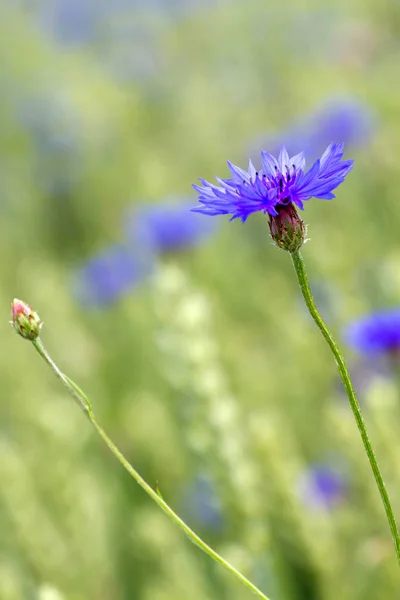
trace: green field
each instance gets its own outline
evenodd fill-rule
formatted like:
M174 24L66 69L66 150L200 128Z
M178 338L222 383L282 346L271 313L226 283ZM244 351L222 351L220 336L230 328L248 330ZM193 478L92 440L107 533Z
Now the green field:
M4 2L0 8L0 335L0 600L251 600L252 594L187 540L116 462L67 393L31 347L9 328L9 305L15 296L33 305L44 322L42 339L55 361L88 394L98 419L132 464L199 535L257 585L272 600L396 600L400 594L400 575L385 515L332 355L305 309L289 256L271 243L266 215L253 214L245 224L223 217L198 216L205 233L198 241L156 248L137 217L144 208L180 202L188 210L198 202L191 185L200 178L228 177L227 159L246 169L249 156L259 166L261 149L276 151L283 142L295 153L304 146L310 166L331 141L345 141L345 158L355 158L355 166L333 201L310 200L302 214L309 230L303 253L318 306L344 350L395 513L400 516L400 365L384 356L366 360L345 345L346 326L361 315L400 306L400 84L400 5L393 0L353 2L253 0L135 2L75 1ZM105 259L106 268L89 267Z

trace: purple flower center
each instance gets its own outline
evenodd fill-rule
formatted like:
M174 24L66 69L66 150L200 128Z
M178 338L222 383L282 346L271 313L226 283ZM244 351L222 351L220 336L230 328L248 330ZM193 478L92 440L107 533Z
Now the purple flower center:
M249 179L253 188L256 193L264 192L265 198L269 205L272 199L277 203L284 205L291 203L291 189L294 185L297 177L296 166L293 164L289 166L285 165L286 174L285 174L280 171L277 166L274 167L275 171L275 176L270 176L265 173L256 172L254 178ZM243 190L237 188L238 194L243 195ZM243 185L247 184L246 180L243 180ZM262 187L260 190L260 183Z

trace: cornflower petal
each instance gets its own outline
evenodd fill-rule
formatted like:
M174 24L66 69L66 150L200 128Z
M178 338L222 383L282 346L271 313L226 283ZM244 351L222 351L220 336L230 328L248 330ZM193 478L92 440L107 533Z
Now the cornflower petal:
M249 166L248 170L249 170L250 179L253 180L256 176L256 171L255 167L250 159L249 160Z
M268 152L262 151L261 154L262 165L264 170L265 174L270 177L275 177L276 175L276 171L279 167L278 168L278 163L274 157L270 154Z
M227 179L216 178L218 185L212 184L200 178L201 185L192 185L198 193L200 205L193 210L209 215L230 214L232 219L240 218L244 222L252 212L262 212L276 217L279 206L293 203L302 210L304 202L314 197L326 200L334 198L333 190L341 184L353 166L353 160L342 160L344 144L338 142L330 144L320 158L316 160L309 170L305 171L305 159L303 151L290 158L285 147L281 148L278 160L266 151L261 152L262 171L257 171L251 160L249 160L248 172L228 161L228 166L232 177Z
M290 165L289 164L289 156L285 146L283 146L280 151L279 155L278 160L279 169L282 174L285 173L286 166Z
M248 181L250 178L248 173L239 167L235 165L229 161L227 161L228 167L232 174L234 179L239 181L240 182L244 181Z
M305 158L304 153L303 151L298 154L290 158L290 166L294 166L297 172L301 170L303 171L305 166Z

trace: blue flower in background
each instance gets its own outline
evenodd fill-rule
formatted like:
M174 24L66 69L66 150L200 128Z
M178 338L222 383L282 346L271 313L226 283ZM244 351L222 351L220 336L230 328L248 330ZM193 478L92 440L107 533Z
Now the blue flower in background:
M206 4L205 0L141 0L46 0L38 6L31 6L27 1L28 7L45 30L52 35L60 45L81 46L103 42L105 38L118 45L126 24L140 22L137 32L139 38L151 25L151 21L167 21L171 17L178 21L185 14L193 12L198 8L204 9ZM126 60L130 60L129 51L130 47L127 47ZM208 0L208 5L212 5L212 0ZM149 47L142 46L145 52Z
M121 245L117 245L109 247L101 253L88 260L73 276L73 288L78 299L83 305L102 307L115 302L118 298L138 285L151 273L153 263L151 255L147 253L145 257L140 257L130 250Z
M190 211L190 206L185 203L168 202L163 204L142 206L135 210L128 216L126 228L128 239L148 247L153 251L160 253L170 252L195 246L206 240L216 229L216 225L203 219L199 216Z
M101 7L93 0L47 0L39 11L39 19L44 26L46 30L51 32L59 43L70 45L80 45L92 41L98 20L98 16L101 11Z
M182 511L186 518L198 526L207 527L215 531L223 529L223 508L212 480L209 476L203 474L197 476L189 485L185 491L182 498Z
M84 305L101 307L109 305L144 281L154 270L158 256L164 253L180 250L200 244L215 230L215 225L206 223L199 215L191 213L188 205L174 203L149 206L143 206L129 214L126 220L127 245L115 245L106 249L86 262L73 276L73 288L78 299Z
M315 197L321 199L331 199L335 197L332 191L342 183L353 166L353 160L342 160L344 143L331 143L323 154L308 171L305 171L305 160L303 151L290 159L284 146L281 150L277 161L269 152L261 151L262 169L257 172L251 160L247 172L228 161L228 166L232 177L227 179L216 178L220 187L201 179L202 186L196 185L192 186L198 192L200 205L192 211L212 216L226 214L232 215L231 219L240 218L244 222L251 213L260 211L276 217L279 205L288 205L293 203L303 210L303 202Z
M350 365L349 369L354 388L359 398L360 405L363 404L364 395L374 384L378 380L389 380L393 378L393 372L392 365L385 360L385 356L368 355L363 357ZM343 401L347 409L351 410L349 404L347 395L344 389L341 379L338 374L335 383L336 398Z
M280 134L271 138L266 137L258 143L252 144L252 150L257 150L262 146L268 145L272 152L278 152L284 141L292 153L297 153L302 150L311 157L316 158L319 152L334 139L340 139L347 146L355 146L365 144L370 137L374 127L374 118L371 110L365 103L352 99L339 99L330 101L312 114Z
M22 126L29 134L33 145L35 164L34 168L37 181L47 195L62 197L65 201L65 195L72 190L80 180L83 169L83 137L84 123L82 117L69 99L68 90L61 87L51 90L44 90L17 99L14 103L15 111Z
M299 481L299 492L305 504L311 508L319 508L328 509L333 507L342 501L346 494L347 485L344 475L336 468L327 464L319 463L309 468L301 477Z
M314 146L315 148L320 147L327 143L332 139L340 139L347 145L364 144L372 131L374 120L371 111L366 104L352 100L343 101L339 100L330 102L313 116L308 124L309 131L311 132L309 144Z
M359 319L348 325L345 331L345 338L347 342L353 349L362 354L369 355L373 355L398 352L400 349L400 309L396 308L391 310L376 312Z

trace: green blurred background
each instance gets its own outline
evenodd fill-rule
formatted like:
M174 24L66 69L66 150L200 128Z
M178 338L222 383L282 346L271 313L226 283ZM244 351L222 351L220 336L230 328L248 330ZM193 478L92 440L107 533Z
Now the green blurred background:
M226 159L246 167L249 155L257 165L259 149L276 150L283 141L293 153L304 147L313 161L332 139L346 142L346 157L355 158L355 167L333 202L312 201L305 207L310 239L303 251L319 306L338 338L352 319L371 310L399 305L400 294L400 211L398 197L400 138L400 5L394 0L341 1L218 0L4 0L0 8L0 226L2 319L0 433L0 600L245 600L252 595L192 545L118 465L30 345L14 335L8 324L10 300L16 295L33 305L44 321L43 340L58 365L88 393L100 422L151 486L158 482L164 497L200 535L274 600L386 600L399 597L400 578L384 512L331 356L302 305L289 257L271 244L264 215L255 215L245 224L222 217L202 239L155 249L140 225L137 211L179 200L185 208L198 202L190 185L200 177L227 176ZM380 364L366 363L346 348L369 428L396 513L400 514L400 398L398 380ZM105 259L107 271L92 264ZM172 227L166 219L156 229Z

